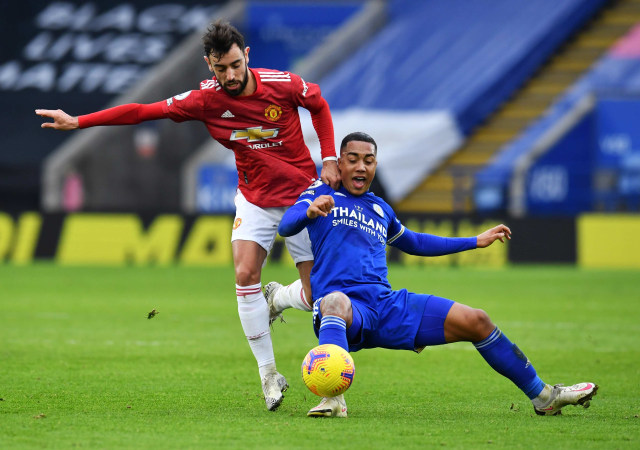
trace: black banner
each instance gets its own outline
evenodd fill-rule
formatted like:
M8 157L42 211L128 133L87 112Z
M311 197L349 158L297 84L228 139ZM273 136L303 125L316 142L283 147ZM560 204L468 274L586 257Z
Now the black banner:
M151 67L162 62L173 48L192 32L202 32L223 0L167 2L160 0L113 1L97 0L89 2L74 0L50 2L38 0L0 2L0 107L3 129L0 139L0 210L39 209L41 165L44 158L69 137L68 133L40 132L41 119L34 114L35 108L62 109L74 115L89 113L104 108L112 99L140 81Z

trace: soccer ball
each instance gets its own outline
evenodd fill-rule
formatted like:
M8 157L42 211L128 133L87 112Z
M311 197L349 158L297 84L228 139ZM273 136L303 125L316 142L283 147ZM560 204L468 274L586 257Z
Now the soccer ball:
M302 365L302 377L305 384L314 394L323 397L331 397L339 395L345 392L350 386L353 380L355 373L355 367L353 359L347 351L337 345L331 344L324 344L311 349L304 359Z

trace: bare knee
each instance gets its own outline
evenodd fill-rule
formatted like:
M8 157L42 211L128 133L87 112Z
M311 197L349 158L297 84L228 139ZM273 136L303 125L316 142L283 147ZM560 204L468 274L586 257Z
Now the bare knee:
M232 242L232 246L236 283L241 286L251 286L260 283L262 266L267 254L266 250L254 241L236 240Z
M320 308L323 315L336 315L341 311L351 307L351 303L349 297L343 293L338 291L335 291L323 297Z
M352 311L351 302L348 296L343 293L338 291L335 291L323 297L320 305L320 309L323 316L331 315L343 318L346 322L349 327L352 321Z
M488 315L482 309L477 309L458 303L454 303L448 314L444 324L444 332L446 342L452 342L465 341L478 342L486 338L492 332L495 327Z
M260 268L253 267L252 265L244 263L240 263L236 265L235 270L236 283L240 286L249 286L254 285L260 283L261 272Z
M470 309L467 320L468 324L469 337L475 342L485 339L493 330L495 326L486 312L480 309Z

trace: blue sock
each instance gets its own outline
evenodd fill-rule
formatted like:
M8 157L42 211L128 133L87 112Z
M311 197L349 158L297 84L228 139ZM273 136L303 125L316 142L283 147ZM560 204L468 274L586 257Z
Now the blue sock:
M504 376L508 378L531 399L537 397L545 386L545 384L537 375L536 371L527 358L515 344L514 344L496 327L488 337L481 341L474 344L476 348L493 369Z
M337 316L326 315L322 317L319 332L319 345L326 344L334 344L339 346L349 352L346 330L347 330L345 320Z

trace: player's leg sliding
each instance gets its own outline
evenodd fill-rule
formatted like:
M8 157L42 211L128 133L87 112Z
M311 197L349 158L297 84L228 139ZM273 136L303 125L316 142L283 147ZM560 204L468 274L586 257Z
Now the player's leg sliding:
M279 317L283 322L282 313L285 309L292 308L298 309L304 311L311 311L311 303L306 298L301 280L299 279L288 285L284 286L279 283L274 281L267 284L264 289L264 295L266 298L269 310L269 323L271 324Z
M554 386L546 385L540 396L532 401L536 414L541 415L561 415L561 410L564 406L571 405L580 405L587 409L590 405L590 400L596 395L599 385L589 382L564 387L561 383Z
M269 328L269 310L259 283L251 286L236 286L239 316L247 339L258 365L259 369L266 406L271 411L277 409L284 399L283 393L288 387L286 380L276 369L275 360Z
M319 336L319 345L328 344L334 344L339 346L348 351L347 331L346 322L342 317L330 315L324 315L321 320ZM343 394L335 397L324 397L320 403L315 407L308 411L307 416L312 417L336 417L347 418L347 406Z
M582 383L568 387L560 385L552 386L545 383L539 378L532 364L519 348L514 344L496 327L488 337L479 342L474 343L475 347L494 370L511 380L532 402L536 415L559 415L563 407L569 405L580 405L586 408L589 406L591 398L596 394L598 386L593 383Z
M520 351L518 347L514 344L496 327L487 338L481 341L473 344L483 357L494 370L508 378L531 399L537 397L542 391L545 384L538 376L533 366L524 354Z

